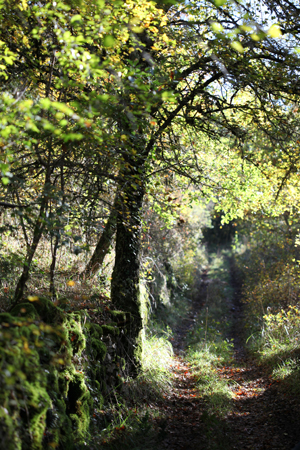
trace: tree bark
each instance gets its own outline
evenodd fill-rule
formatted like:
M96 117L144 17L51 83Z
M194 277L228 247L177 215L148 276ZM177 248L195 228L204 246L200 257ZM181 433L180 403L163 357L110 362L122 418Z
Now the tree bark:
M55 288L55 272L57 257L57 253L59 242L59 236L56 236L55 239L54 246L51 241L52 253L52 259L50 267L50 281L49 290L51 293L54 298L56 293Z
M21 300L23 296L26 283L28 280L32 261L37 248L43 233L45 226L45 215L48 208L49 198L50 176L51 173L49 164L46 169L45 179L44 186L44 190L41 202L38 218L37 218L33 232L32 243L27 245L27 252L23 268L22 274L18 281L15 292L14 299L11 309Z
M147 155L143 155L134 161L129 157L121 175L123 182L116 199L116 246L115 263L112 275L111 290L111 296L112 302L117 308L131 314L124 342L125 355L131 375L135 375L139 366L139 362L141 354L141 332L143 327L141 309L139 286L139 259L141 224L141 215L144 193L144 180L145 164Z
M13 307L22 299L26 282L28 281L32 260L36 251L38 245L43 233L44 227L44 215L47 208L47 201L44 197L40 210L39 215L36 222L34 230L33 235L32 243L28 246L26 258L23 267L23 271L21 276L17 284L14 297L14 301L12 307Z
M117 226L117 214L116 210L117 200L117 196L116 194L113 206L106 224L92 256L85 269L81 275L87 277L91 277L95 275L97 271L101 268L104 259L107 254L108 253L112 243L114 235L115 235Z

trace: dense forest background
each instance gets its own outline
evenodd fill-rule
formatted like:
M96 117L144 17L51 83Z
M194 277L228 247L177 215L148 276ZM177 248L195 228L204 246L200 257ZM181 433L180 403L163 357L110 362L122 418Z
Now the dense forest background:
M282 395L299 396L299 261L299 161L300 157L299 98L300 6L298 0L224 1L73 0L57 1L0 1L0 165L1 173L0 198L0 326L0 442L6 449L43 449L120 448L158 448L170 424L157 401L172 395L174 360L184 354L189 364L185 373L193 373L199 398L205 399L206 423L202 438L206 449L221 448L217 430L232 406L232 388L216 375L242 352L266 370L271 380L280 382ZM179 326L186 318L194 323L192 327ZM289 445L300 439L291 432Z

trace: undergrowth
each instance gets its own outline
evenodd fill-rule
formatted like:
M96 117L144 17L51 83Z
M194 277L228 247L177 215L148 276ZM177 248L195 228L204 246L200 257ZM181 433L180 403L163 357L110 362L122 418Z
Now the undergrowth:
M46 237L41 242L36 251L31 267L30 277L26 284L26 288L24 293L24 297L31 295L46 296L59 303L68 303L70 309L83 302L92 301L102 295L107 296L109 293L109 287L113 261L112 254L108 254L105 260L103 269L92 279L86 279L80 275L91 254L85 251L79 254L76 254L65 247L61 247L58 252L55 274L55 293L49 291L50 287L49 270L51 263L51 247ZM7 232L0 240L0 311L4 311L8 310L13 301L15 288L21 273L21 269L24 262L25 256L24 246L21 241Z
M300 393L299 361L300 357L300 264L296 239L298 223L290 221L288 228L284 218L270 219L263 222L255 221L247 226L245 234L248 238L243 252L236 256L236 265L243 279L242 295L244 304L245 326L248 348L255 358L269 370L273 379L279 381L282 389L290 393Z

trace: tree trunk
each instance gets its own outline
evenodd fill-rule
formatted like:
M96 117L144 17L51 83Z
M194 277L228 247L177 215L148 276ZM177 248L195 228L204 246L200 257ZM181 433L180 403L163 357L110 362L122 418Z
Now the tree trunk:
M20 277L16 287L13 304L12 303L11 309L22 299L26 283L28 280L32 261L37 248L43 233L45 226L45 215L48 208L49 197L50 177L50 164L46 169L44 188L43 196L41 202L38 218L37 218L33 232L32 243L27 245L27 252L25 260L23 267L23 271L21 277Z
M22 299L26 283L28 280L32 261L43 232L44 228L44 215L46 208L46 201L44 200L41 206L39 216L37 219L34 230L33 235L32 243L28 246L26 258L23 267L23 271L21 276L17 284L14 297L14 301L12 307L13 307Z
M57 253L59 242L59 236L56 236L55 238L54 247L51 241L52 257L52 259L50 267L50 281L49 290L54 298L55 296L55 272L57 257Z
M117 224L115 265L113 270L111 286L111 296L112 302L117 308L131 314L124 342L125 355L130 373L132 375L136 374L141 354L141 331L143 327L140 304L139 281L139 258L141 223L141 215L144 193L144 167L146 159L145 155L136 161L130 160L126 167L121 175L123 180L123 185L118 194L116 201L116 218Z
M102 267L103 261L109 250L111 246L113 238L115 234L117 225L117 214L116 210L117 198L117 194L115 197L114 203L107 222L99 240L92 256L85 269L81 275L87 277L92 277Z
M64 167L64 155L62 155L61 161L60 174L60 178L62 198L62 202L60 208L57 209L56 216L56 223L54 222L54 228L60 229L55 237L55 242L53 247L52 239L51 237L51 241L52 261L50 267L50 283L49 290L54 298L56 293L55 288L55 273L57 258L57 251L59 246L60 236L60 230L63 225L61 221L64 215L65 197L65 190Z

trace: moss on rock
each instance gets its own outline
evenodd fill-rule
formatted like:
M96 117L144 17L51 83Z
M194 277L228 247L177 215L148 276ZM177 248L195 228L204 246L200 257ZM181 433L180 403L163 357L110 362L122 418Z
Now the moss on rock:
M120 311L111 311L114 322L101 326L91 322L84 311L67 313L45 297L33 302L25 301L15 306L10 313L0 313L0 441L7 450L49 450L56 447L66 450L72 450L86 441L89 432L91 411L103 405L103 395L106 391L108 383L112 382L115 371L124 366L124 362L117 353L115 342L120 342L120 329L130 328L131 314ZM108 345L110 358L106 359ZM110 362L115 368L110 371ZM125 330L121 336L121 341L125 335Z
M68 395L68 414L72 421L73 428L77 435L77 438L81 439L86 437L89 426L90 420L90 412L93 405L92 398L90 393L85 383L84 376L82 373L73 373L72 379L69 384Z
M105 336L112 335L112 336L116 336L120 334L120 329L114 324L110 324L108 325L103 325L102 328L104 337Z
M112 317L116 322L118 326L120 325L124 325L128 322L128 318L126 313L122 311L115 310L111 310L110 313Z
M19 316L29 318L36 319L38 316L37 310L36 309L33 304L32 304L28 302L22 302L24 303L17 304L11 311L11 315L15 316Z

